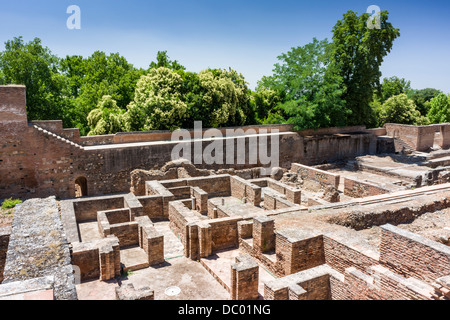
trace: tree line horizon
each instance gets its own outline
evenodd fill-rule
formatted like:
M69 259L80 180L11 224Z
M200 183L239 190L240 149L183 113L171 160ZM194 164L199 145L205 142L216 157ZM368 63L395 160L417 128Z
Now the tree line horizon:
M367 22L371 15L366 13L359 15L352 11L347 11L334 27L331 41L313 39L311 43L296 47L278 57L279 62L274 65L273 74L261 78L254 90L250 89L242 74L232 69L206 69L199 72L189 72L178 60L172 61L166 51L159 51L155 61L150 63L148 69L136 68L118 53L106 54L99 50L86 58L76 55L59 58L37 38L25 44L21 36L5 42L5 50L0 53L0 85L21 84L27 86L27 111L29 120L62 120L65 128L79 128L81 135L98 135L137 131L191 129L196 121L202 121L204 127L216 128L263 124L293 124L295 130L364 125L369 128L380 127L389 122L418 125L450 122L450 96L436 89L430 88L418 90L411 88L410 81L395 76L381 80L381 65L385 57L391 52L394 42L400 35L400 31L388 21L389 13L385 11L380 12L381 29L367 28Z

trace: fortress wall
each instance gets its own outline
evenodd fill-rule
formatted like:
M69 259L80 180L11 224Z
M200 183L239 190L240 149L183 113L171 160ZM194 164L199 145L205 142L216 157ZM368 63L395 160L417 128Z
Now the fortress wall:
M157 133L107 135L99 137L79 138L77 129L62 129L61 121L39 121L28 124L26 114L26 95L24 86L0 86L0 199L12 197L24 199L49 196L54 195L61 198L75 198L75 181L81 177L86 179L87 197L129 192L131 180L130 173L136 169L158 169L171 160L171 154L176 142L148 142L149 135L153 139L160 138ZM279 162L271 165L289 168L292 163L318 164L372 152L372 145L376 143L374 135L357 133L364 127L323 129L318 133L343 132L351 131L358 134L306 137L299 133L287 131L292 127L288 125L244 127L258 132L262 129L279 129ZM229 137L224 140L224 163L210 164L203 162L196 164L194 159L190 159L198 168L218 170L232 168L237 170L268 166L260 161L250 162L250 156L254 146L260 142L268 148L267 157L271 155L271 136L263 135L251 136ZM238 165L238 146L245 145L245 163ZM79 145L74 145L69 142L83 143L87 140L100 145L84 149ZM111 145L114 141L129 142L141 140L145 138L147 142L134 145L124 144ZM201 142L202 152L216 140L206 139ZM230 146L234 146L233 154L227 154L225 141L231 142ZM50 132L38 131L33 124L41 127ZM227 155L234 160L231 164L226 164ZM186 142L194 152L194 142ZM54 137L51 133L59 135Z
M141 142L162 141L172 141L172 132L167 130L153 130L155 131L141 132L135 132L119 133L111 135L93 136L82 137L81 140L83 145L87 146L112 144L135 143ZM259 125L239 127L217 128L221 132L223 136L227 136L227 131L239 129L244 131L253 130L257 133L266 132L270 133L276 130L280 132L287 132L292 131L292 125L284 124L286 125ZM194 138L194 130L188 130L192 138ZM206 128L202 130L202 136L208 129Z

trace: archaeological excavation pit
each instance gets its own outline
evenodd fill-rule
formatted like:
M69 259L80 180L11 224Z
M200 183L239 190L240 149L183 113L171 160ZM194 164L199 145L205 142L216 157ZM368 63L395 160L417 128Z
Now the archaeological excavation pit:
M25 202L16 206L12 222L0 227L0 299L23 299L36 298L66 300L395 300L448 300L450 289L450 174L449 125L415 126L388 124L383 128L367 129L363 126L296 131L289 125L255 126L251 134L245 133L228 138L232 143L246 142L245 155L249 154L249 141L275 136L279 142L280 167L267 170L259 163L232 165L193 164L192 159L170 159L174 142L170 141L170 132L154 132L119 134L107 136L81 137L76 129L63 129L61 121L28 121L25 115L25 88L20 86L0 86L0 94L10 100L0 108L0 120L6 143L0 146L2 155L0 198L21 198ZM200 140L202 151L216 140L209 138Z

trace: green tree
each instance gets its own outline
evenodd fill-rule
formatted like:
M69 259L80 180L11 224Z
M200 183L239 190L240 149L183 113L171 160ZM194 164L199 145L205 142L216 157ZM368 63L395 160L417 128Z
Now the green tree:
M441 93L431 100L430 105L430 109L428 113L428 117L432 124L446 123L450 123L450 97L443 93Z
M427 115L429 110L430 110L431 104L431 100L442 92L439 90L431 88L425 88L427 89L415 90L410 90L408 94L408 97L414 101L422 115Z
M86 119L91 110L95 109L103 96L109 95L116 101L119 108L125 110L128 104L133 101L136 84L139 79L146 71L134 68L126 59L117 53L108 55L103 52L98 51L89 57L85 58L78 56L69 56L62 60L62 71L67 80L67 85L68 95L71 99L72 107L70 111L70 117L72 120L73 126L78 127L83 135L87 134L90 129Z
M369 29L366 24L371 15L366 13L359 16L354 11L349 11L343 15L343 19L338 21L333 29L334 59L336 65L343 80L343 97L352 113L348 120L348 125L358 125L365 124L369 126L375 125L376 121L370 103L373 98L374 90L379 87L380 75L381 77L380 67L384 58L391 50L395 39L400 36L399 29L394 28L388 21L388 12L384 11L380 12L381 29Z
M275 90L264 88L257 88L257 90L251 93L251 102L255 111L255 115L257 122L262 123L269 117L269 113L274 110L281 101L280 97Z
M64 98L65 79L59 74L59 60L47 47L43 47L40 39L37 38L25 44L21 36L5 42L5 50L0 53L0 80L2 84L20 84L26 86L27 110L29 120L58 120L63 119L66 126L69 121L67 114L68 107L67 102Z
M345 106L345 101L341 100L342 92L342 77L338 74L336 66L332 59L333 45L326 40L320 41L314 38L313 42L301 47L293 48L289 52L278 57L280 62L275 65L273 77L264 77L259 83L259 89L264 88L277 92L281 101L273 110L269 111L269 115L265 122L281 121L286 118L289 123L295 124L296 129L315 128L334 126L344 126L349 113Z
M381 108L379 116L380 120L380 127L386 123L394 123L414 125L420 125L427 124L427 119L421 115L419 111L417 110L413 100L409 99L406 94L402 94L391 97L381 106Z
M171 61L167 53L167 51L158 51L157 56L157 61L155 62L151 62L150 67L150 69L158 68L162 67L174 70L182 70L182 71L186 70L186 68L180 64L177 60Z
M383 82L381 85L381 91L379 95L379 97L381 101L381 103L383 103L390 98L397 95L403 94L407 94L411 89L410 82L403 78L399 78L395 76L388 78L384 78Z
M250 100L250 91L244 78L243 75L232 69L227 70L221 69L206 69L197 74L189 73L183 73L184 80L182 88L183 99L188 107L187 117L183 125L189 128L193 127L194 121L202 121L204 127L213 127L236 126L256 123L254 108Z
M180 128L185 117L187 108L186 104L182 101L181 90L183 79L179 74L165 67L161 67L156 69L151 69L147 75L141 77L137 84L134 101L129 104L128 109L124 116L124 120L126 131L157 130L174 130Z
M117 102L110 96L103 96L103 97L98 104L97 108L92 110L89 114L87 118L90 129L89 136L97 135L114 134L123 131L124 127L123 118L124 111L117 106Z

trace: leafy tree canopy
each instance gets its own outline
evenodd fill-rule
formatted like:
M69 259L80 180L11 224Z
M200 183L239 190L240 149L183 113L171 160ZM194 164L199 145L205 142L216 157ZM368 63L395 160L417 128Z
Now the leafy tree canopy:
M5 50L0 53L0 80L2 84L21 84L27 86L27 111L29 120L51 120L64 119L66 125L70 120L66 117L68 108L64 100L64 90L66 83L64 78L59 72L59 67L60 61L47 47L43 47L40 39L37 38L25 44L21 36L5 43Z
M72 106L70 113L71 118L74 126L80 128L82 134L86 134L89 130L90 126L88 125L86 115L98 105L103 96L109 96L116 101L117 105L120 109L126 110L127 105L133 100L137 81L144 74L144 70L134 68L125 58L116 53L107 55L103 52L97 51L92 56L85 58L78 56L69 56L62 60L61 64L63 73L66 77L68 82L68 89Z
M381 91L379 95L379 96L381 103L383 103L390 98L397 95L403 94L407 94L411 89L410 81L407 80L403 78L399 78L395 76L388 78L384 78L383 82L381 86Z
M373 98L374 90L380 86L380 67L385 56L391 51L395 39L400 36L399 29L393 27L388 20L388 12L384 11L380 12L381 29L369 29L367 26L367 21L371 16L366 13L359 16L354 11L349 11L343 15L343 19L338 21L333 29L333 38L334 50L333 59L343 80L343 92L342 99L346 101L346 106L353 112L348 119L348 125L358 125L365 124L369 126L374 126L376 121L370 105Z
M441 93L432 99L430 103L430 108L428 113L428 117L431 122L435 124L442 123L450 123L450 97L443 93Z
M422 115L427 115L430 109L431 105L430 103L433 98L437 96L442 92L439 90L431 88L425 88L427 89L415 90L410 90L408 94L408 97L412 99L414 101Z
M124 127L123 120L123 116L124 111L119 108L116 101L110 96L103 96L99 102L97 108L92 110L89 114L87 118L90 129L89 136L97 135L114 134L123 131Z
M179 128L186 115L187 105L182 101L181 90L183 79L179 74L172 70L164 67L155 69L151 69L147 75L141 77L137 83L134 101L129 104L128 110L124 116L126 131L157 130L174 130Z
M413 100L409 99L406 94L400 94L390 98L385 102L383 104L380 111L380 124L383 125L386 123L394 123L414 125L421 125L428 124L426 118L422 116L416 107Z
M186 68L180 64L177 60L171 61L167 53L167 51L158 51L157 56L157 61L155 62L151 62L150 67L150 69L158 68L162 67L174 70L182 70L182 71L186 70Z
M258 85L257 92L263 92L267 90L278 93L281 101L270 111L266 122L278 121L282 119L295 125L297 129L316 128L331 126L342 126L346 124L346 119L349 114L345 107L345 101L341 100L342 92L342 77L338 74L338 70L332 59L333 45L326 40L319 41L313 38L313 42L301 47L292 48L289 52L278 57L280 62L275 65L273 76L263 78ZM260 105L255 108L260 109Z

